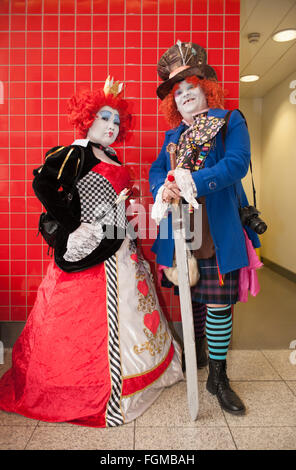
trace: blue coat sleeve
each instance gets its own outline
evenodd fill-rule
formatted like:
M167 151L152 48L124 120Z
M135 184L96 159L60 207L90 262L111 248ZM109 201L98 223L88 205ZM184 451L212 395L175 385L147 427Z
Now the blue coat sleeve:
M229 121L225 142L225 152L224 157L219 160L214 166L205 168L201 171L197 171L192 173L193 178L197 189L197 196L205 196L214 192L219 191L231 185L240 180L247 174L250 160L250 142L248 130L244 120L239 112L236 110L231 113Z
M157 159L153 162L149 172L149 178L150 190L152 194L154 201L158 191L160 187L164 184L168 171L167 166L166 143L167 138L166 138L161 151Z

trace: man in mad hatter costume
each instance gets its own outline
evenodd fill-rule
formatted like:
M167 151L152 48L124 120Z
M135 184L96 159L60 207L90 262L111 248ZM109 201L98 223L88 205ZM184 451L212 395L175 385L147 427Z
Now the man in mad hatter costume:
M243 227L239 216L239 206L247 206L248 202L242 186L241 180L247 173L250 161L250 142L246 123L239 110L229 111L223 108L223 91L217 81L215 70L207 64L206 51L200 46L193 43L183 43L179 41L163 54L158 63L157 69L160 77L163 81L157 90L158 97L162 100L160 108L172 129L166 132L163 147L157 159L152 165L149 176L150 188L156 205L166 207L176 198L184 195L176 183L175 172L171 170L170 160L167 146L171 141L177 145L176 155L178 168L186 169L191 181L195 197L202 207L202 231L202 245L193 253L197 260L200 277L197 283L191 289L198 367L204 367L208 362L205 343L207 338L209 353L209 376L207 382L207 390L217 396L222 409L233 414L241 415L245 413L245 407L241 400L231 388L226 372L226 358L232 331L232 307L239 299L239 280L240 270L249 266L246 237L251 240L252 248L260 246L257 234L248 227ZM174 260L174 242L172 234L171 213L161 219L159 235L152 248L157 257L157 262L162 268L162 285L174 287L176 293L177 287L168 280L166 267L172 267ZM163 225L168 225L168 236L164 238L161 234Z

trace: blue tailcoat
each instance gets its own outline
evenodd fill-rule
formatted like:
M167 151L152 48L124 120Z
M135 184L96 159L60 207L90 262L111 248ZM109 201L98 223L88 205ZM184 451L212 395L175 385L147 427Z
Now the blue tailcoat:
M216 144L209 153L206 159L204 169L191 173L197 189L197 197L205 196L208 219L211 233L215 247L219 267L222 274L244 267L249 265L243 231L238 210L240 197L242 207L248 205L248 202L241 181L248 171L250 160L250 144L249 135L246 124L240 113L235 109L230 115L224 146L220 131L216 136ZM149 174L150 187L154 200L159 189L164 183L168 172L171 168L169 154L165 149L170 141L177 144L181 135L187 127L182 122L177 128L167 131L162 149L156 161L152 164ZM171 214L161 221L159 234L151 250L157 255L157 263L167 266L172 266L174 251L174 242L172 234L172 227ZM227 110L209 108L208 116L222 118L226 115ZM259 247L260 243L257 234L248 227L244 227L252 241L254 247ZM168 236L164 239L160 238L160 233L166 233L166 229Z

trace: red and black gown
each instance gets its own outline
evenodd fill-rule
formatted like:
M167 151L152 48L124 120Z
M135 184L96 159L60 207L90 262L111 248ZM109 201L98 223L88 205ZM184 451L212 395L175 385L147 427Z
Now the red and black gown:
M75 424L96 427L116 426L132 421L144 412L160 394L163 388L183 379L179 347L173 339L159 304L148 262L144 259L134 241L127 236L118 250L104 262L79 272L64 272L52 261L38 290L36 301L24 328L12 350L12 366L0 380L0 409L20 414L30 418L50 422L69 422ZM129 184L126 167L101 162L89 171L77 184L81 203L81 221L88 221L96 207L95 201L113 203L120 191ZM116 216L124 223L124 213Z

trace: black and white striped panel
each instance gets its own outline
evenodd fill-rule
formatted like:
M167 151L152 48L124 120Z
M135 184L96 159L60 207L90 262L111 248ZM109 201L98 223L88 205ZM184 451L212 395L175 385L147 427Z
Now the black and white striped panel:
M111 392L106 413L106 424L108 427L121 425L124 421L121 410L120 402L122 383L122 379L120 355L118 329L118 308L117 285L117 263L116 254L104 262L107 282L107 305L109 329L109 356L111 380Z

